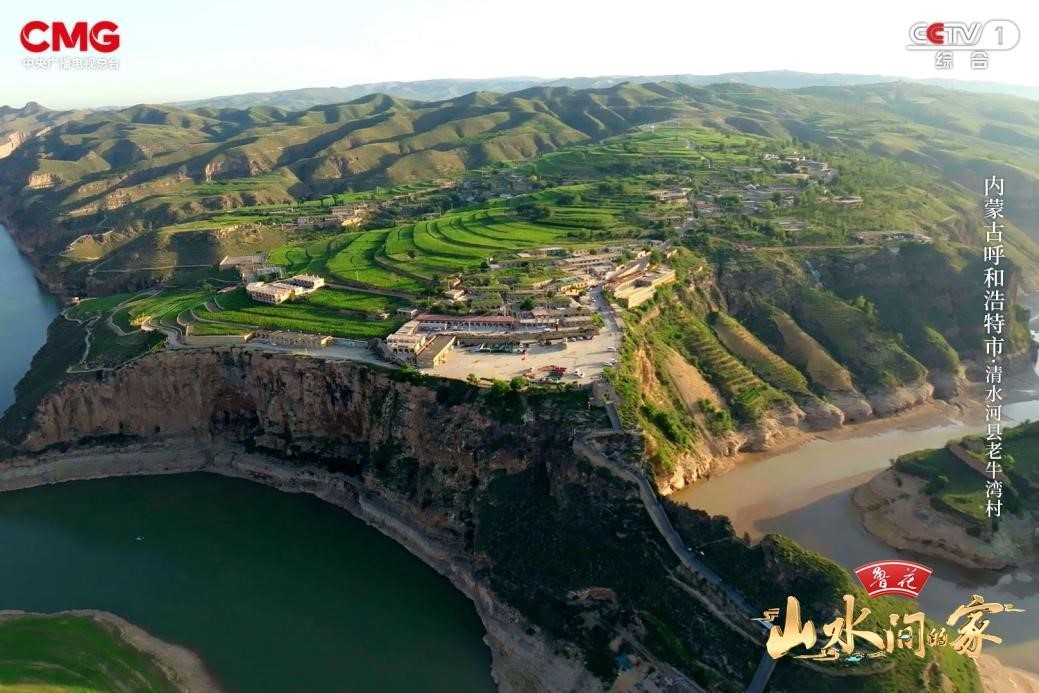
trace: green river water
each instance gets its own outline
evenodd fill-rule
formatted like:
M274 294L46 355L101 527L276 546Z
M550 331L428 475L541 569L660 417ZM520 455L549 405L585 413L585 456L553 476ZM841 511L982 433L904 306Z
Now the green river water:
M494 689L489 673L490 653L482 641L484 631L471 603L445 580L407 551L345 512L309 496L285 494L253 483L202 474L76 482L0 494L0 608L45 611L92 607L116 613L163 639L198 652L216 679L229 691L488 691ZM0 407L11 404L12 389L45 337L45 328L57 311L54 301L41 291L4 229L0 228L0 266L9 280L0 285Z

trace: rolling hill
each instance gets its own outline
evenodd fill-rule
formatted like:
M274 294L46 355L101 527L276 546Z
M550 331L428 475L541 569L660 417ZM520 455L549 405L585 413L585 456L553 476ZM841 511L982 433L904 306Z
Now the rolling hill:
M721 133L746 134L779 144L798 141L832 151L858 151L877 158L905 161L959 186L959 199L980 198L985 176L1008 176L1016 226L1028 231L1039 217L1039 103L1008 96L980 96L923 85L894 83L778 90L731 83L705 86L669 83L624 84L592 89L540 86L504 94L478 91L432 103L376 94L343 103L293 111L261 105L243 109L209 107L189 109L165 105L140 105L115 111L87 113L52 112L36 107L3 113L0 122L40 128L0 162L0 198L5 199L5 215L23 243L52 258L85 234L118 233L128 237L223 210L258 204L280 204L332 193L454 178L466 171L505 162L523 161L632 132L637 126L677 120ZM960 207L953 204L947 224L961 226L955 236L967 243L980 233Z

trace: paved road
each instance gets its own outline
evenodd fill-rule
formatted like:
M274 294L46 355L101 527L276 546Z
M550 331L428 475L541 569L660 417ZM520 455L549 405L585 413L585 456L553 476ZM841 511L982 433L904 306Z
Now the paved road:
M761 659L751 682L746 689L746 693L762 693L765 689L772 673L775 668L777 660L773 658L766 652Z
M641 500L657 529L680 562L690 571L701 578L724 595L749 618L759 617L759 612L752 607L740 593L730 586L716 573L698 558L687 548L668 517L651 482L644 474L638 473L614 461L588 444L588 440L605 432L586 432L576 435L573 444L574 450L596 465L604 467L619 477L635 483L638 487ZM775 660L767 652L763 652L762 658L751 682L747 689L747 693L760 693L764 691L775 665ZM760 622L752 622L760 625L763 640L767 635L770 627ZM610 401L607 406L609 412Z

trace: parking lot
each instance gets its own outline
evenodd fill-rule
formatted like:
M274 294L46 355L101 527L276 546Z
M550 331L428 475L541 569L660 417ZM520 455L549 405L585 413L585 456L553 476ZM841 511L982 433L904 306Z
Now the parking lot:
M465 380L471 372L479 378L507 380L517 376L529 376L529 371L534 370L533 380L548 376L550 366L559 366L567 368L560 382L586 383L598 378L604 365L617 357L616 349L620 346L621 330L613 313L602 298L600 289L594 287L590 293L591 305L600 312L604 320L604 326L598 335L588 340L579 339L548 345L531 344L524 354L478 352L476 347L457 347L448 357L446 363L434 368L422 369L424 373Z
M609 349L617 347L617 337L605 332L589 340L577 340L558 344L544 345L532 344L525 354L477 352L477 347L459 347L452 352L443 365L430 369L423 369L423 372L451 378L465 379L471 372L480 378L509 380L514 377L527 375L532 368L535 372L534 380L548 375L550 366L561 366L567 368L561 382L588 382L598 377L606 362L616 357L616 352ZM578 369L582 375L577 377Z

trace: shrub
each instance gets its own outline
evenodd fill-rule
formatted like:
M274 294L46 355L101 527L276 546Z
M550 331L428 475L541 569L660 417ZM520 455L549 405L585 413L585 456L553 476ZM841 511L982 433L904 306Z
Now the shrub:
M939 474L927 482L924 489L927 494L934 495L938 493L947 487L949 483L949 480L947 476L943 474Z

